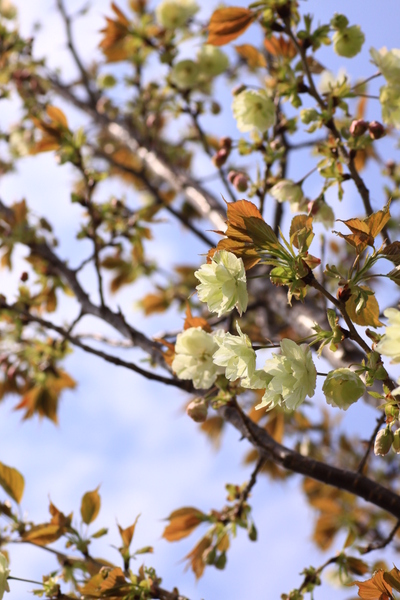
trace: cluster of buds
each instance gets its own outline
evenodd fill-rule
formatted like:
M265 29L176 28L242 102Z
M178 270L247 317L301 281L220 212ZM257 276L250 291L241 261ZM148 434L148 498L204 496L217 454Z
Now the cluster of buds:
M370 137L374 140L382 138L386 135L386 131L383 125L377 121L368 122L362 119L356 119L352 121L349 130L351 135L355 137L359 137L363 135L368 129Z
M219 140L219 148L215 155L213 156L212 161L217 168L219 168L223 166L227 160L230 154L232 145L232 139L229 137L224 137Z
M228 173L228 181L240 192L246 192L248 188L249 182L249 178L246 174L233 170Z

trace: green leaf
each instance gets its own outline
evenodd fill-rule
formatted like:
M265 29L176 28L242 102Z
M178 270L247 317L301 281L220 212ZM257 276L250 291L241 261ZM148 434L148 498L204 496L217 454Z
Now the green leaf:
M6 465L0 462L0 484L4 490L13 500L19 504L22 498L25 484L24 478L20 472L14 468L6 466Z
M95 520L99 512L101 503L100 496L98 493L99 485L95 490L85 493L82 498L81 507L81 513L82 519L85 524L89 524Z

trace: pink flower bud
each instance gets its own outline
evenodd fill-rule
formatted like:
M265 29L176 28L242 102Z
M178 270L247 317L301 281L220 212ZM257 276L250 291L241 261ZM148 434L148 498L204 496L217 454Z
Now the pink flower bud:
M248 177L244 174L238 173L240 174L237 174L233 181L233 184L238 191L241 192L245 192L248 188Z
M212 161L217 168L222 167L225 163L229 155L229 150L225 148L222 148L213 156Z
M191 401L187 407L186 411L188 416L196 422L201 423L207 419L208 405L204 398L196 398Z
M367 131L368 127L368 122L362 119L356 119L352 121L352 122L349 129L350 133L355 137L357 137L361 136Z
M386 131L383 125L380 123L376 121L372 121L371 123L370 121L368 128L370 137L374 140L379 139L385 136L386 135Z

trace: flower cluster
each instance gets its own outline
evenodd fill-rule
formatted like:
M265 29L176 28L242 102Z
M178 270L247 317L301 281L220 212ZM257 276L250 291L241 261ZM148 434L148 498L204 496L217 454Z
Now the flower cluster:
M237 122L238 129L242 132L247 132L257 128L262 134L276 123L276 109L272 100L264 90L253 90L247 89L234 96L232 104L233 115Z
M281 350L281 354L273 354L273 358L266 361L263 369L272 377L267 387L261 403L256 406L257 409L266 407L268 411L278 405L283 406L289 410L293 410L303 403L307 396L312 397L315 391L317 371L314 364L309 346L305 344L299 345L289 339L285 339L280 342Z
M192 327L179 334L178 334L175 347L175 356L171 367L179 378L185 380L192 380L193 384L196 389L207 389L211 387L219 374L224 372L224 369L220 367L213 362L213 355L218 349L218 345L215 339L222 333L218 331L213 334L208 333L200 327Z
M194 0L163 0L156 8L156 19L161 26L167 29L177 29L185 26L188 20L198 12L199 7Z
M228 58L224 52L218 48L214 46L206 44L201 47L197 54L197 61L189 59L182 60L175 63L170 72L170 82L180 89L190 89L199 84L206 83L212 78L222 74L229 66L229 62Z
M394 308L389 308L384 311L384 315L388 318L389 323L386 327L385 334L381 340L376 346L376 350L383 355L393 358L394 363L400 362L400 311Z
M370 52L373 60L386 80L388 83L380 88L380 100L382 111L382 118L385 123L390 124L397 128L400 128L400 49L394 49L389 51L385 48L381 48L378 52L375 48L371 48Z
M247 310L248 299L245 268L242 259L236 257L233 253L223 250L214 254L210 263L204 265L193 274L200 282L196 289L200 300L207 303L209 311L217 313L219 317L230 312L236 307L240 315Z
M0 600L2 599L5 591L10 592L9 584L7 580L11 571L8 567L8 562L6 556L0 552Z

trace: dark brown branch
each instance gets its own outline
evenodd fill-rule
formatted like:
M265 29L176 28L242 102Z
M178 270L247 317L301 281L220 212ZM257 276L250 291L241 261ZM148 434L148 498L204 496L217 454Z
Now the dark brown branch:
M305 456L278 443L262 428L253 422L240 408L236 403L219 408L218 412L226 421L230 423L259 451L261 455L294 472L314 479L323 483L349 492L384 510L398 519L400 518L400 496L376 482L359 473L335 467Z
M333 118L324 124L332 134L337 142L339 150L345 160L351 176L362 199L367 216L370 216L373 212L370 200L370 193L362 178L359 174L355 166L355 157L351 152L349 153L335 124ZM322 110L327 110L327 105L317 90L307 61L306 51L303 46L299 43L296 37L292 31L288 22L285 30L294 44L300 56L309 86L308 93L315 99ZM385 226L382 231L383 237L390 243L387 227Z
M0 309L11 311L23 316L27 322L31 322L36 323L49 330L56 332L75 346L80 348L86 352L95 355L112 364L123 367L127 369L135 372L143 376L147 379L156 381L160 383L189 391L191 387L190 383L178 379L165 377L141 368L131 362L123 360L118 357L111 355L87 345L78 338L72 335L65 329L49 321L33 315L27 311L22 309L18 306L10 305L0 299Z
M92 146L90 146L94 151L95 155L102 158L115 167L140 179L155 198L159 204L163 206L166 210L176 218L188 229L200 239L210 248L214 246L215 244L210 238L189 221L190 220L181 213L172 207L171 205L164 201L157 188L150 180L143 169L139 170L136 170L120 163L107 154L96 149Z
M63 84L53 75L49 75L47 79L54 91L90 116L97 125L106 129L111 136L124 145L132 152L138 156L154 174L168 183L176 192L184 195L188 201L192 205L202 214L203 218L208 219L218 229L225 230L224 208L214 195L204 188L196 181L179 170L172 167L152 149L147 148L145 143L140 139L131 122L126 119L113 120L103 113L100 113L89 104L79 99L71 90L69 86Z

